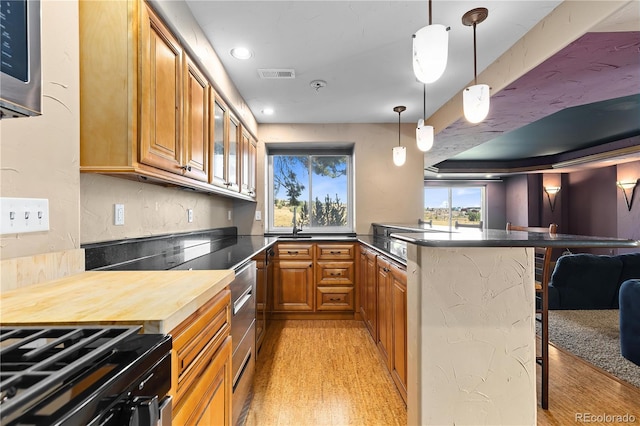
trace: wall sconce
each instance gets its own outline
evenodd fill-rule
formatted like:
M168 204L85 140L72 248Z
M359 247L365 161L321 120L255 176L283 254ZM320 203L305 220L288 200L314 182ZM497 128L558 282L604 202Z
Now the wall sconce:
M401 128L400 125L400 113L406 110L406 106L397 106L392 109L398 113L398 146L393 148L393 161L396 166L401 166L405 163L406 159L406 147L400 145Z
M434 140L434 130L433 126L425 125L423 118L418 121L416 132L416 139L418 148L423 152L430 150L433 146ZM423 87L423 117L426 117L426 83Z
M432 24L431 13L431 0L429 0L429 20L428 25L417 31L413 36L413 68L416 78L423 83L432 83L439 79L446 67L448 54L448 32L449 28L439 24Z
M615 184L622 190L627 207L629 212L631 211L635 189L637 181L627 181L625 182L619 181ZM630 196L627 194L630 193Z
M465 13L462 18L462 23L466 26L473 26L474 60L474 85L465 88L463 92L463 109L465 118L472 123L478 123L485 119L488 114L490 105L490 87L486 84L478 84L477 79L476 31L476 26L488 17L488 9L484 8L475 8Z
M547 195L549 201L550 207L552 212L554 212L555 206L556 196L559 191L560 191L561 187L557 186L545 186L544 189Z

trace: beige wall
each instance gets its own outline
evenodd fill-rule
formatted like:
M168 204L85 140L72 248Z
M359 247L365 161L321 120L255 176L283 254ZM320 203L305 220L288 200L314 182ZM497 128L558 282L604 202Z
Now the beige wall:
M355 143L355 179L356 233L371 233L371 222L415 222L423 215L423 166L422 155L415 143L415 124L402 124L401 144L407 147L407 161L403 167L396 167L392 161L392 148L397 145L398 135L398 128L396 124L311 124L259 125L259 132L258 207L265 217L264 177L264 167L265 143L275 143L312 142L316 143L351 142ZM236 223L240 231L258 234L263 232L264 222L253 221L254 206L239 207L236 211Z
M1 143L0 148L0 192L3 197L45 198L49 200L50 216L50 232L43 232L2 236L0 240L0 258L4 259L79 248L80 242L79 137L79 115L78 8L76 2L47 0L41 3L42 25L43 115L36 117L0 120Z
M233 209L233 200L215 195L209 195L178 188L169 188L142 182L136 182L114 177L90 174L81 174L80 179L81 201L81 243L88 243L172 233L194 231L227 226L233 226L233 215L231 222L227 218L228 211ZM114 204L125 204L125 225L114 226ZM192 223L187 222L187 209L193 209L194 219Z

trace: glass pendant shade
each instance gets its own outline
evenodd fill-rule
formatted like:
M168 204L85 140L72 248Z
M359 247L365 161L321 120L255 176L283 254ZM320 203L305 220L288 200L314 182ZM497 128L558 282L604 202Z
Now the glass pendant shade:
M448 32L446 26L439 24L435 24L425 26L416 32L413 38L413 68L416 78L424 83L432 83L439 79L442 75L446 67L448 54Z
M393 148L393 161L396 166L403 166L406 161L406 147L402 146L398 146Z
M486 84L477 84L467 87L463 92L463 105L464 115L467 120L472 123L479 123L487 117L490 105L490 87Z
M419 119L416 131L416 135L417 145L420 150L424 152L428 151L433 147L434 139L434 130L433 126L426 126L423 119Z

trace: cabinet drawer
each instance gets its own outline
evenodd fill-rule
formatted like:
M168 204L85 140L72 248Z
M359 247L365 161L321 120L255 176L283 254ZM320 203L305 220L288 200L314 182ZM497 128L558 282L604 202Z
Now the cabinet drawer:
M292 244L288 243L279 243L276 248L276 255L281 259L313 259L313 243L303 244L296 243Z
M316 298L318 311L354 311L354 288L351 286L346 286L344 287L317 287L317 296Z
M175 405L179 404L183 389L188 389L200 375L207 363L204 356L205 352L215 352L230 332L231 311L230 306L231 292L226 288L189 317L171 332L173 337L174 363L174 368L172 372L172 386L175 392Z
M316 271L316 285L354 285L354 261L318 261Z
M325 259L334 260L340 260L344 259L353 260L355 251L355 244L333 243L317 243L317 259L320 260Z

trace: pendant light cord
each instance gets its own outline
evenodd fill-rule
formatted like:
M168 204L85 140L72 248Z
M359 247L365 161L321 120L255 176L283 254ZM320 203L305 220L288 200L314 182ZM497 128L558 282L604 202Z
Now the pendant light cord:
M423 84L423 120L426 120L426 84Z
M477 85L477 65L476 44L476 27L477 23L475 21L473 24L473 39L474 59L474 84Z
M432 25L432 0L429 0L428 4L429 18L429 25Z
M400 148L400 133L401 129L400 122L400 117L401 111L398 111L398 145Z

